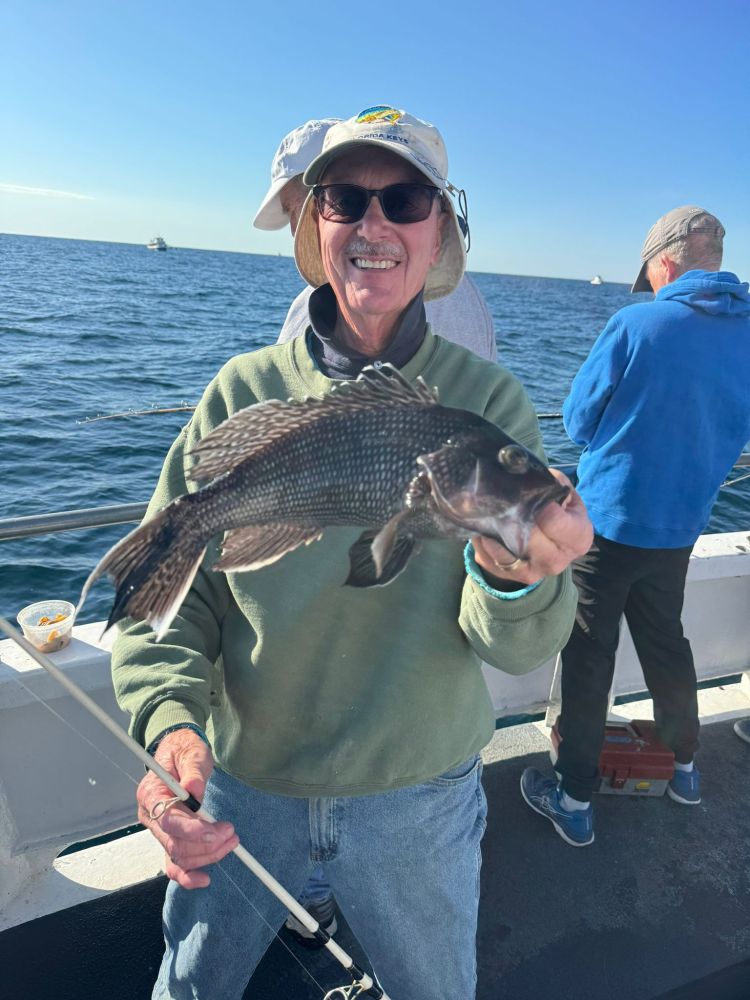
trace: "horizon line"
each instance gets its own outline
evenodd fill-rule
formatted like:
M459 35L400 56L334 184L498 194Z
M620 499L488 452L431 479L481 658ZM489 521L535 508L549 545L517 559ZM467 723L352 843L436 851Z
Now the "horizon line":
M85 237L59 236L54 236L31 233L13 233L0 231L0 236L7 236L23 238L59 240L67 240L79 242L87 242L136 247L146 247L148 241L143 243L118 240L93 239ZM218 248L194 247L172 244L167 244L169 250L188 250L192 252L226 253L287 259L294 260L293 254L267 253L245 250L227 250ZM467 273L480 274L509 277L534 278L545 280L568 281L590 283L590 278L575 278L552 275L526 274L511 272L486 271L467 268ZM602 285L630 285L631 281L622 281L611 279L602 279Z

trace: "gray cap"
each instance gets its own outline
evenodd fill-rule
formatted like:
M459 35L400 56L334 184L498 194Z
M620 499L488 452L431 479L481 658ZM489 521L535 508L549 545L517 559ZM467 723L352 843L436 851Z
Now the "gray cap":
M659 218L649 231L641 251L642 266L630 292L653 291L646 274L648 261L670 245L694 233L709 233L723 239L726 232L718 219L700 207L691 205L676 208Z

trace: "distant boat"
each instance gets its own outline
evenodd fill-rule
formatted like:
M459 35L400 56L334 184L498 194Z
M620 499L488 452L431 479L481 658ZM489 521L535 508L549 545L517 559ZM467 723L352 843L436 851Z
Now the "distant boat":
M147 249L154 250L166 251L168 248L166 243L164 239L160 236L156 236L151 239L147 245Z
M603 281L600 275L597 274L591 279L590 284L593 285L602 285Z

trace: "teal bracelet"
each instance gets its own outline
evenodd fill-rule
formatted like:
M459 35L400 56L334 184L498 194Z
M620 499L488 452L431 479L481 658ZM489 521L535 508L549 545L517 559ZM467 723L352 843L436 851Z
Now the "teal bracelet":
M541 580L517 590L508 592L497 590L489 585L483 575L480 567L476 561L474 549L472 543L468 542L464 551L464 561L467 574L488 594L501 600L516 600L525 596L534 590L541 584Z

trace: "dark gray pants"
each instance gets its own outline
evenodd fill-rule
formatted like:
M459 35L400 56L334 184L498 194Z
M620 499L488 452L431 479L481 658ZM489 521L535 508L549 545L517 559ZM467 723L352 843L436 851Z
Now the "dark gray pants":
M596 535L591 550L573 564L573 576L579 595L575 626L562 655L562 707L559 728L561 739L558 767L562 774L562 788L576 800L589 801L598 781L598 762L605 729L609 692L612 682L621 616L625 615L653 703L659 739L674 751L677 762L689 763L698 747L699 727L695 670L690 645L683 633L681 618L688 561L693 547L676 549L646 549L619 544Z

